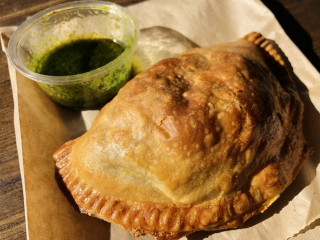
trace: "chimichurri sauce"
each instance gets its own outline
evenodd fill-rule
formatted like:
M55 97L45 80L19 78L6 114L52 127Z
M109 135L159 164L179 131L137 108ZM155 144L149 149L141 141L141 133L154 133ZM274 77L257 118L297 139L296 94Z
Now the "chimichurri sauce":
M110 39L78 39L61 45L48 52L45 56L41 59L36 71L41 74L53 76L62 76L73 75L88 72L103 66L110 62L119 56L125 49L118 43Z

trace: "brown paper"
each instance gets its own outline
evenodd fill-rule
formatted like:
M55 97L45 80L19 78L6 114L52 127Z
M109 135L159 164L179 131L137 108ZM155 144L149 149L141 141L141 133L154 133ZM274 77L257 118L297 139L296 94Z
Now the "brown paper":
M181 33L198 45L208 45L220 42L233 40L253 30L261 32L267 37L275 39L288 57L294 68L296 74L307 87L310 93L305 88L299 87L306 105L305 122L307 139L315 149L315 153L304 165L296 180L281 196L279 200L264 213L250 220L243 228L213 233L195 233L183 239L196 240L207 239L211 240L242 239L287 239L293 236L299 240L310 239L320 233L319 221L320 217L320 194L319 190L320 182L320 116L316 108L320 109L320 86L320 79L319 74L285 34L269 10L258 0L248 0L244 1L230 0L219 1L215 0L178 0L174 1L166 0L154 0L130 6L129 10L136 16L142 28L157 26L163 26ZM63 142L76 137L83 133L91 124L98 111L89 111L77 112L58 106L49 100L33 81L26 79L9 66L14 98L16 136L24 193L28 239L34 240L41 239L87 239L134 240L132 236L117 226L80 214L73 204L63 186L55 176L55 171L52 154ZM1 28L1 32L9 32L13 29ZM154 239L150 237L142 237L142 239Z

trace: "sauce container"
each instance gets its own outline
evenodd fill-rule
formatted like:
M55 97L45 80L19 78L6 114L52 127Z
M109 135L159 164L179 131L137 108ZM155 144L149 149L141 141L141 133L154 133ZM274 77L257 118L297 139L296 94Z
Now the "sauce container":
M8 49L8 58L15 69L28 78L37 82L41 89L54 101L59 104L76 109L95 109L101 107L114 96L115 96L120 88L129 80L130 76L133 53L136 47L139 33L139 28L134 18L123 8L117 4L106 2L91 2L79 1L60 4L44 10L36 14L21 24L12 36L9 42ZM120 44L123 48L123 52L113 60L98 68L83 73L61 76L57 76L41 74L37 71L42 60L49 52L62 45L82 39L80 40L96 39L109 39Z

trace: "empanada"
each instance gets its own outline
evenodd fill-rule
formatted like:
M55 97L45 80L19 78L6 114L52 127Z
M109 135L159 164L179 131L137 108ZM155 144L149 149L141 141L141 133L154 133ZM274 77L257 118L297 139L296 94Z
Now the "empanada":
M155 236L159 239L174 239L201 230L225 229L239 226L252 216L262 212L279 197L280 193L294 180L304 160L308 157L310 150L303 136L302 127L303 104L296 89L295 84L286 68L290 67L273 42L266 39L259 33L251 33L236 41L213 46L193 49L173 58L163 60L137 76L123 87L115 98L102 109L89 131L82 136L66 143L55 153L54 158L60 174L82 212L118 224L136 236L147 234Z

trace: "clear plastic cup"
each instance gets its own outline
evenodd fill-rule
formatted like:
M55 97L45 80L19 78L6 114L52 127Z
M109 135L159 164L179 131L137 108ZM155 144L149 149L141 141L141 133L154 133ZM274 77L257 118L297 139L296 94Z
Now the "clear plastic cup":
M22 74L26 77L37 82L44 92L53 100L59 104L77 109L92 109L101 107L114 96L123 85L127 82L130 77L132 58L133 53L137 44L139 29L135 20L127 11L117 4L106 2L88 2L81 1L77 2L71 2L54 6L38 13L33 16L20 25L9 41L8 52L8 57L12 65ZM103 66L94 70L84 73L66 76L52 76L36 73L36 69L42 57L51 50L64 43L80 39L98 39L105 38L114 40L122 44L124 50L117 58Z

